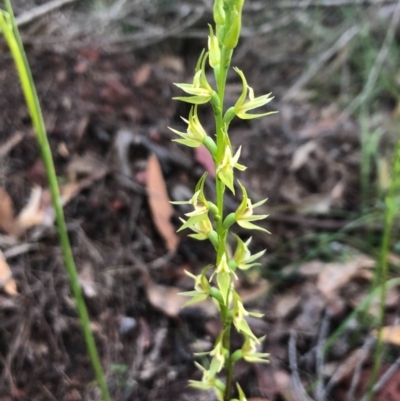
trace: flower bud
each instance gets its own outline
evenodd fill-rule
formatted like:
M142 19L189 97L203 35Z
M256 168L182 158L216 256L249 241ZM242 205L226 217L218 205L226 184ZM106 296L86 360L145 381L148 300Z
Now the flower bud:
M234 49L237 45L239 40L241 28L241 14L237 9L235 6L234 8L231 12L231 23L225 35L224 34L223 44L225 48L230 50Z
M221 52L220 50L218 38L215 36L211 25L209 25L210 34L208 38L209 60L210 65L213 69L214 68L220 64L221 58Z
M213 14L214 20L217 25L224 25L226 20L226 14L224 8L224 0L215 0L214 3L213 10Z

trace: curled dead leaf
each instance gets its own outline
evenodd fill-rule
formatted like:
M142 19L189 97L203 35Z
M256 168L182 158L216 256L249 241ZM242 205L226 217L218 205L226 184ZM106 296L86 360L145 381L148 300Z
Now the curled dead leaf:
M382 328L382 339L384 342L399 346L400 346L400 325L395 325L391 326L386 326ZM376 338L378 338L378 332L379 331L375 330L371 334Z
M15 281L12 277L12 272L8 264L5 259L3 252L0 249L0 289L2 289L9 295L14 296L18 295L17 287Z
M4 230L8 234L14 236L18 236L20 232L20 228L15 220L14 215L14 208L13 203L10 197L6 191L2 188L0 188L0 229Z
M332 299L336 297L338 291L354 277L362 273L364 269L370 269L374 267L376 262L371 258L361 255L345 263L328 263L322 268L317 281L317 287L322 294L328 299Z
M171 222L171 218L174 212L168 194L161 167L157 158L153 153L148 159L147 170L147 180L146 184L149 204L153 218L154 223L159 233L164 240L168 250L174 252L177 248L179 241L179 239Z

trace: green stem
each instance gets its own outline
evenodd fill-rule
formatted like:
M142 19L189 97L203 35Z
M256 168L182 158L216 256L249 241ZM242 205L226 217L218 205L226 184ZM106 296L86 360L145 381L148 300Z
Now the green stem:
M28 108L37 136L43 161L47 174L57 225L61 246L73 295L76 301L78 313L82 326L87 348L104 401L111 401L107 386L105 377L97 350L93 334L90 328L90 320L79 282L79 278L75 264L68 236L54 164L38 97L32 76L26 56L18 30L16 26L12 8L9 0L5 1L7 11L11 19L11 28L7 23L3 14L0 10L0 28L7 42L15 62Z
M216 160L218 164L223 158L226 144L224 142L224 124L223 120L224 108L224 98L227 75L230 65L232 55L232 51L222 48L221 57L221 64L216 77L220 107L214 110L216 122L217 150ZM229 304L225 309L220 311L224 327L223 345L228 351L228 357L225 362L226 376L226 383L225 388L224 401L229 401L232 393L233 368L230 339L232 320L229 314ZM216 175L216 187L217 207L221 218L217 223L217 231L219 238L219 243L217 255L217 266L226 250L226 240L228 231L223 227L224 215L224 199L225 185Z
M372 401L373 397L373 392L372 390L378 376L381 364L384 344L382 330L384 323L384 319L386 300L388 269L388 258L390 247L391 232L394 220L398 210L395 199L398 194L400 186L400 141L398 141L393 158L393 170L391 175L391 179L389 191L386 197L385 226L381 245L379 281L380 287L379 324L379 332L377 346L375 351L373 368L369 383L368 400Z

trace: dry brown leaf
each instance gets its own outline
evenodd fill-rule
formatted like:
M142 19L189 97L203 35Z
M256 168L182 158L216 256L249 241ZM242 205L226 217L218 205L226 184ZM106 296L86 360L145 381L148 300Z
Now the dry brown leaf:
M14 296L18 295L16 283L14 279L12 277L12 273L10 268L4 257L4 253L0 250L0 289L2 289L9 295Z
M395 325L391 326L386 326L382 328L382 338L384 342L389 343L400 346L400 325ZM379 331L375 330L371 334L376 338L378 338L378 332Z
M159 66L173 71L179 74L180 74L184 73L185 69L183 60L180 58L172 56L164 56L159 59L158 64Z
M42 188L38 186L33 186L29 199L25 207L21 211L17 219L18 223L22 228L27 229L44 223L46 214L45 213L45 208L42 201L43 192ZM53 220L51 216L51 223Z
M176 287L160 285L149 281L146 286L146 292L148 300L153 307L161 311L170 317L176 318L181 312L184 305L191 299L178 294L183 291ZM210 300L205 300L205 301L189 306L187 306L200 309L208 316L215 316L218 310L214 303Z
M261 279L257 285L251 287L250 289L240 288L237 291L240 296L242 300L243 304L249 304L258 300L263 296L267 294L271 287L271 285L267 280L263 279Z
M373 259L366 256L360 256L346 263L329 263L324 266L321 271L318 278L317 287L322 294L328 299L335 298L339 290L352 279L365 269L369 269L375 266L375 262Z
M50 191L48 189L44 190L39 186L33 186L30 197L27 203L18 216L16 220L20 232L39 225L51 226L53 224L55 215L52 203ZM70 174L79 173L90 174L88 177L78 182L71 182L61 185L59 189L62 207L66 205L84 189L88 187L101 178L107 173L107 169L101 164L97 164L86 158L74 158L67 169Z
M292 171L296 171L301 168L304 164L306 164L309 158L311 153L315 151L317 148L317 143L314 141L309 141L297 148L293 155L291 164L290 169Z
M0 188L0 228L8 234L14 236L18 236L20 229L14 218L14 210L13 203L10 197L6 191L2 188Z
M85 263L82 269L79 273L79 282L82 288L84 295L88 298L93 298L97 296L98 295L98 291L96 283L94 278L94 274L93 269L90 263Z
M133 78L133 82L134 86L139 87L143 86L144 84L148 82L152 69L151 64L147 63L142 66L134 73Z
M156 156L153 154L148 158L147 171L147 184L146 182L149 204L152 214L154 223L159 233L165 241L167 249L170 251L176 251L179 241L179 239L171 222L174 211L170 202L160 164Z

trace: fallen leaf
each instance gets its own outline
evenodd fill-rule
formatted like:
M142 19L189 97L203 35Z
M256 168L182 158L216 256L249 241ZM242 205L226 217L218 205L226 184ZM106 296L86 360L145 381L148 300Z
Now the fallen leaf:
M25 229L29 229L30 228L44 223L45 219L45 211L43 205L42 198L43 192L42 188L38 186L33 186L29 199L25 207L21 211L17 219L19 225Z
M3 142L0 146L0 159L3 159L13 148L19 144L24 137L24 133L17 131L4 143Z
M4 257L4 253L0 250L0 289L2 289L9 295L14 296L18 295L17 287L15 281L12 277L12 272L9 266Z
M386 326L382 328L382 340L387 343L400 346L400 325L393 325L391 326ZM376 338L378 338L378 332L379 331L375 330L371 334Z
M317 143L314 141L309 141L297 148L293 155L291 164L290 169L292 171L296 171L301 168L304 164L306 164L309 158L311 153L315 151L317 148Z
M183 73L185 69L183 60L180 58L172 56L162 56L158 61L158 65L163 68L171 70L179 74Z
M152 69L151 64L147 63L142 66L134 73L133 78L133 82L134 86L139 87L143 86L144 84L148 82Z
M98 292L96 284L94 278L94 274L92 266L88 263L86 263L82 268L82 269L79 273L79 282L82 288L84 295L88 298L95 298L98 294Z
M207 148L203 145L202 146L195 148L195 160L199 163L201 164L211 177L215 177L215 165L211 155Z
M160 164L156 156L153 154L148 158L147 169L147 180L146 184L149 204L152 214L154 223L159 233L165 241L167 249L172 252L176 250L179 242L179 238L176 234L175 229L171 222L174 211L170 202Z
M240 296L244 305L249 304L258 300L263 296L267 294L271 287L271 285L268 281L264 279L260 279L259 283L256 285L248 289L249 288L241 288L237 289L237 292Z
M324 266L319 275L317 285L318 290L328 299L334 298L339 290L352 279L365 269L370 269L374 267L376 263L373 259L363 255L364 256L359 256L352 260L345 263L329 263Z
M0 228L8 234L14 236L18 236L20 229L17 224L14 217L14 210L13 203L10 197L6 191L2 188L0 188Z

